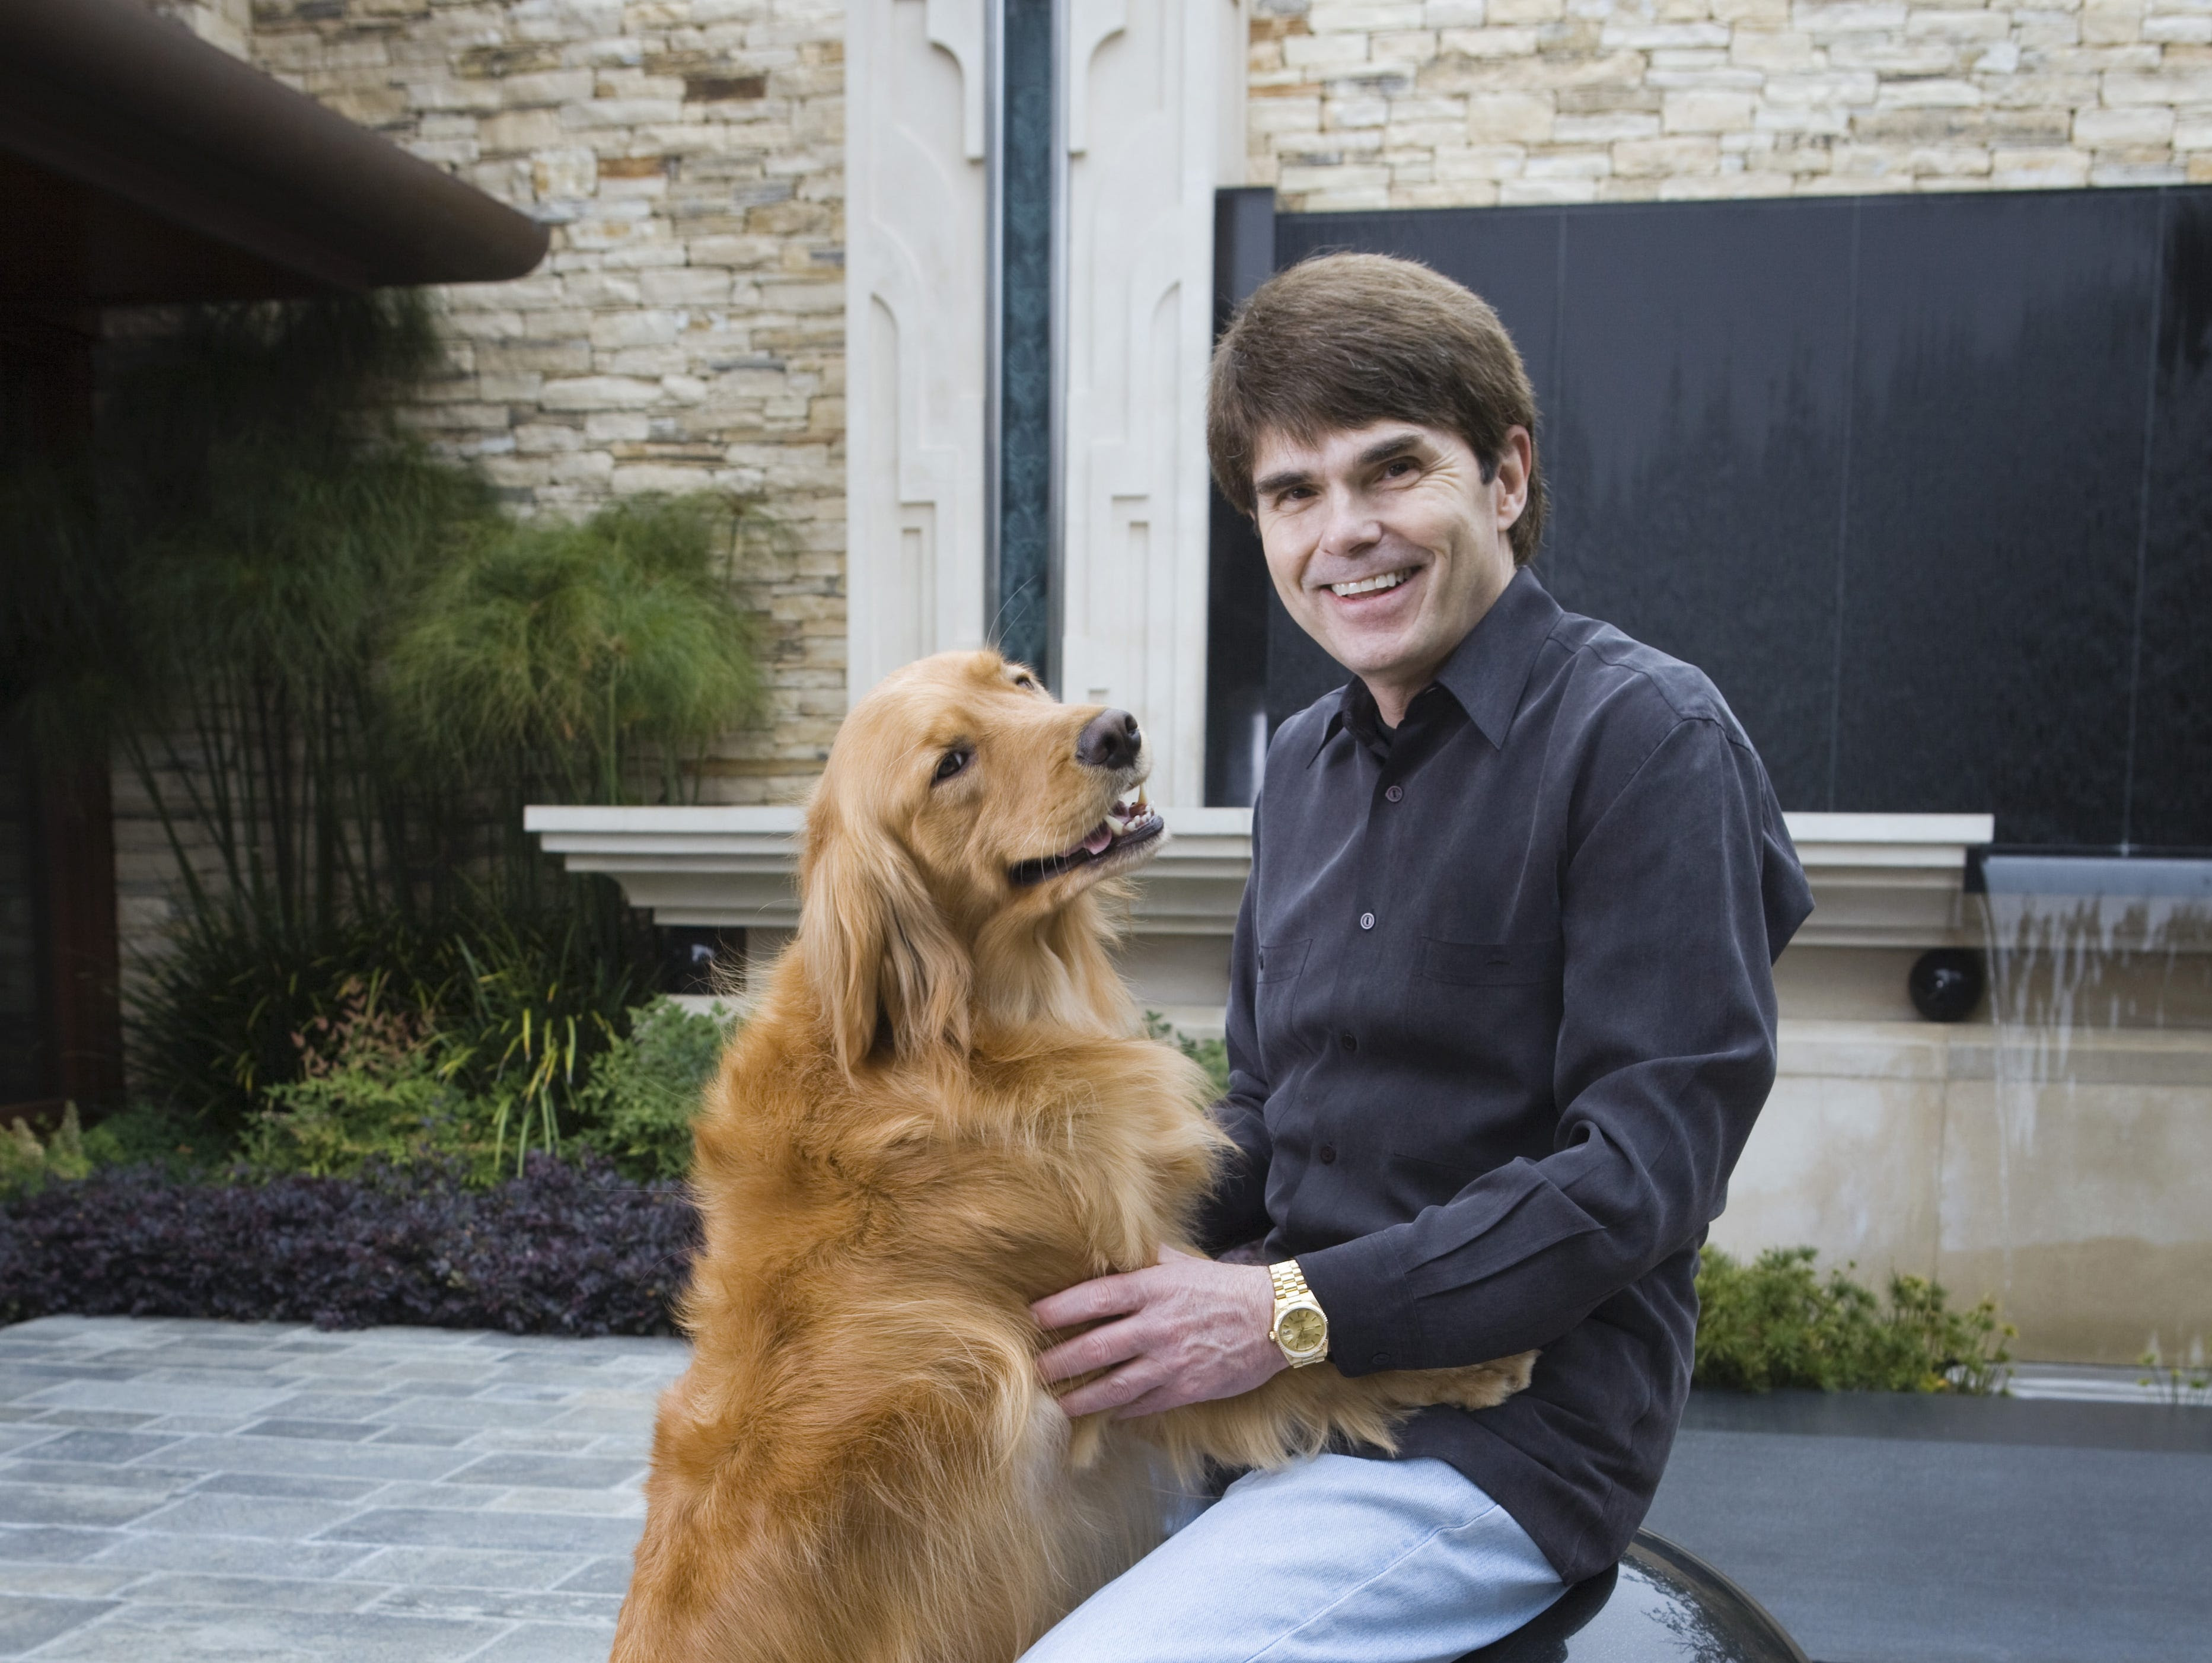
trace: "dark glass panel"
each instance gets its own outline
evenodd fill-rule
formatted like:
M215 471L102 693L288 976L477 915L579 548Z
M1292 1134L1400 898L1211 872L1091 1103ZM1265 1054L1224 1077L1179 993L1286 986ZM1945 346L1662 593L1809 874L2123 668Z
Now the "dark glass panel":
M1844 592L1844 661L1835 807L1846 811L1995 811L2002 840L2107 843L2119 839L2158 202L2154 192L2097 192L1862 202L1856 372Z
M2212 192L2172 192L2167 197L2148 501L2138 692L2128 835L2136 842L2156 845L2212 846Z
M1560 361L1546 411L1553 435L1553 522L1540 572L1560 601L1701 668L1715 681L1755 742L1784 803L1797 809L1828 807L1838 520L1850 393L1851 203L1784 203L1626 208L1567 216Z

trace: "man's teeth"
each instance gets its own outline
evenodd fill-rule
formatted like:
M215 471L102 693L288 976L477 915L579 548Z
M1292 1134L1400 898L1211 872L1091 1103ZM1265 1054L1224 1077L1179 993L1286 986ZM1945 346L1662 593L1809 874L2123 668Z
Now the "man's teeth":
M1379 575L1370 578L1330 585L1331 592L1341 598L1370 593L1394 588L1403 582L1410 574L1404 570Z

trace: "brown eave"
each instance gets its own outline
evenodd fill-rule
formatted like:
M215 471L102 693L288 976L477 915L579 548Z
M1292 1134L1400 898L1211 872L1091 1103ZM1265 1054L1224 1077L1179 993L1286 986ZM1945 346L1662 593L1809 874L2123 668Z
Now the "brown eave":
M0 7L0 205L9 210L9 235L0 241L0 285L18 299L81 305L255 297L397 285L495 281L526 274L544 255L547 228L146 10L139 0L7 0Z

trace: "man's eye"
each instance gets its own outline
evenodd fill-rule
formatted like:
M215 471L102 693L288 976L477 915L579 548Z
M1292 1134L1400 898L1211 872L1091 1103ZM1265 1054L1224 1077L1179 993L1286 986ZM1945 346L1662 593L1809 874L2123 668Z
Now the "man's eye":
M1411 459L1399 458L1385 465L1385 476L1390 478L1401 478L1416 470L1416 464Z
M973 759L974 752L965 748L957 747L947 752L941 758L934 773L933 783L941 782L951 778L963 771Z

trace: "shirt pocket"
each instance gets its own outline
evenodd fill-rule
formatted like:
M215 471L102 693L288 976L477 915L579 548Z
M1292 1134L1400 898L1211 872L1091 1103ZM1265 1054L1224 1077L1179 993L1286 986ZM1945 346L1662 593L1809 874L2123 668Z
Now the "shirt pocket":
M1458 941L1425 936L1419 972L1428 980L1459 986L1492 987L1534 985L1555 982L1562 972L1564 945L1558 940L1489 943Z
M1298 977L1304 969L1311 942L1311 937L1292 941L1261 944L1255 957L1255 979L1261 984L1285 982Z

